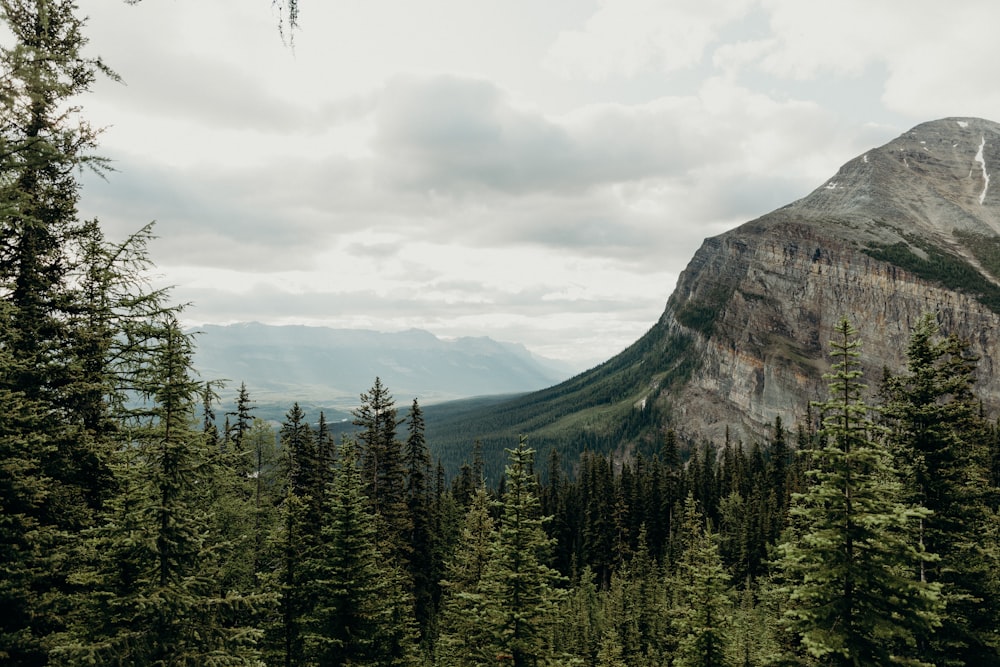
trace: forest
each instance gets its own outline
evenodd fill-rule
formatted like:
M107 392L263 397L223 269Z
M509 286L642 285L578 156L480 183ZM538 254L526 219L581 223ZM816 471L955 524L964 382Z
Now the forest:
M905 370L873 379L860 374L861 342L847 317L833 331L828 400L811 406L794 426L775 421L766 442L681 442L665 419L653 451L622 459L594 450L565 461L554 447L539 461L528 437L510 443L502 474L493 479L475 441L457 474L447 474L425 435L423 410L416 400L403 410L378 378L360 396L353 436L335 438L324 418L291 405L279 426L255 417L253 398L243 386L234 405L219 405L217 382L197 377L191 362L195 341L180 328L181 307L148 283L150 226L117 243L105 239L99 221L78 219L79 169L107 169L95 152L98 135L73 104L99 74L115 76L102 61L82 57L83 25L71 1L0 0L14 43L0 50L4 81L0 104L0 605L0 661L5 665L380 665L758 666L762 665L1000 665L1000 522L1000 428L975 395L976 359L929 314L912 329Z

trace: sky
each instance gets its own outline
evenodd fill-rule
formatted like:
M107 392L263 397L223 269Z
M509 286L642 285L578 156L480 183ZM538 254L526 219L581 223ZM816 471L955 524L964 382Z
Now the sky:
M922 122L955 115L999 120L1000 4L992 0L842 0L836 3L802 0L300 0L300 28L283 36L272 0L146 0L133 6L111 0L80 0L91 55L98 55L121 76L121 84L102 78L80 102L91 125L104 128L99 149L117 169L105 179L84 175L80 213L101 220L110 239L122 239L153 220L158 238L150 247L157 284L169 284L190 325L251 321L396 331L421 327L442 338L481 336L523 344L534 353L584 368L613 357L655 325L680 274L702 241L809 194L850 159Z

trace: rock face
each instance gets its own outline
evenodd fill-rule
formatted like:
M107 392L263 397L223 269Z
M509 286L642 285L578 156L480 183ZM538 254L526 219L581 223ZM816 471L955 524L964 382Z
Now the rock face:
M950 118L922 124L889 143L849 161L838 173L805 198L703 243L683 273L658 325L665 333L690 335L698 365L683 389L671 393L675 424L683 435L718 438L728 425L743 440L764 432L778 415L787 425L802 420L808 401L825 399L828 344L835 324L846 315L860 332L866 383L875 388L884 366L901 371L910 328L926 312L936 312L943 331L970 341L972 350L981 357L977 389L989 408L1000 408L1000 374L996 373L1000 341L1000 173L990 182L991 171L1000 165L1000 124L973 118Z

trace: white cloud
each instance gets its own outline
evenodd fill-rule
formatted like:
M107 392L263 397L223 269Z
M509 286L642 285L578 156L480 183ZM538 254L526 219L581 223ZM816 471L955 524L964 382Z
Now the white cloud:
M465 0L303 4L303 26L292 52L280 43L268 1L147 0L135 7L103 0L80 0L93 18L92 46L126 77L129 86L101 84L85 105L95 125L110 125L103 148L123 169L106 183L87 182L82 206L85 216L99 215L119 236L158 219L154 257L204 321L242 319L395 328L422 326L440 335L495 335L563 356L612 354L639 336L659 317L674 280L703 239L783 205L821 185L843 162L907 129L901 119L973 114L1000 119L1000 96L990 85L998 49L988 33L1000 18L991 3L975 0L956 8L920 0L901 8L852 0L822 4L788 0L632 0L472 3Z
M600 9L589 18L583 29L562 31L551 48L545 63L548 68L564 77L580 77L598 80L618 75L635 76L647 68L659 71L674 71L692 67L700 62L706 50L717 38L721 28L745 15L751 5L750 0L676 0L668 3L657 0L602 0Z
M731 74L754 71L782 79L829 86L848 99L860 92L850 85L871 70L885 72L879 99L862 100L867 107L882 102L885 110L921 121L952 115L976 115L988 118L1000 118L1000 92L981 84L994 78L997 49L992 33L1000 18L1000 5L990 0L971 0L952 6L931 0L915 0L902 7L892 3L874 3L863 0L844 0L834 3L814 3L797 0L761 0L761 6L768 16L770 34L766 37L719 45L713 53L713 65Z

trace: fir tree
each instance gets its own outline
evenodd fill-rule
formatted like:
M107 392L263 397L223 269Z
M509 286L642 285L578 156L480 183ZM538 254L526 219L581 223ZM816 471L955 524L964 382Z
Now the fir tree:
M546 519L541 516L532 464L534 451L528 448L523 436L514 450L508 450L510 461L506 470L506 486L494 556L486 573L483 588L489 602L489 624L498 658L508 657L514 667L524 667L546 661L552 653L550 637L551 627L555 620L556 603L564 591L560 588L561 578L549 565L553 543L542 528Z
M969 355L967 346L953 336L941 338L934 315L925 315L913 330L907 350L907 373L886 379L885 385L887 422L897 461L905 477L905 494L910 503L922 505L934 513L920 520L917 538L921 548L938 556L934 562L921 562L914 576L921 581L939 582L947 609L942 625L933 635L920 638L923 653L936 664L1000 664L996 628L998 620L994 606L986 601L996 598L998 591L991 586L989 574L993 566L988 553L997 551L997 543L989 544L982 539L989 533L987 452L981 441L986 430L972 389L976 360Z
M239 391L236 398L235 411L226 414L235 418L235 422L226 429L226 434L232 444L234 450L241 454L247 452L245 440L253 421L253 412L254 408L248 391L245 382L241 382Z
M0 469L0 502L4 547L0 552L4 583L0 585L0 655L6 664L44 664L46 636L61 628L64 612L58 607L73 587L67 580L65 552L77 531L94 525L112 490L105 407L108 331L100 327L89 332L80 325L92 305L72 288L89 258L76 253L96 229L78 222L76 169L89 165L99 169L104 163L90 154L98 135L83 119L75 100L88 91L100 71L115 76L99 60L84 58L83 24L70 0L2 0L0 13L8 38L0 50L4 84L0 102L0 283L2 305L0 395L11 401L4 406L0 435L4 463Z
M211 486L215 480L214 457L206 444L203 430L195 428L194 408L202 388L191 377L191 343L169 315L149 341L151 357L147 375L138 386L149 402L136 412L136 424L120 454L118 465L121 493L111 504L106 524L90 533L92 569L82 573L96 590L82 600L71 631L54 650L56 660L71 663L174 665L203 664L226 665L255 664L257 631L241 624L259 600L236 591L221 592L218 587L227 546L213 531L209 511Z
M354 412L354 424L362 429L357 438L360 442L362 467L365 483L365 494L379 523L378 536L380 549L401 564L405 564L409 557L409 547L405 539L411 528L406 502L405 485L405 471L401 444L397 437L397 428L403 421L398 419L394 401L388 390L377 377L370 391L361 394L361 405Z
M408 572L413 583L413 593L415 601L415 614L423 637L428 640L435 608L440 595L439 586L442 570L434 542L436 536L434 528L435 521L430 484L430 458L424 435L424 418L418 401L414 398L407 421L407 438L404 450L404 462L406 469L406 498L408 513L411 518L407 538L410 551Z
M327 497L329 523L323 527L324 550L311 566L312 584L318 589L316 609L309 615L306 655L308 663L330 666L370 664L389 665L413 664L416 646L415 630L412 614L412 600L401 587L401 580L392 564L382 562L376 548L375 523L362 492L363 487L355 443L346 439L340 446L338 467Z
M831 342L834 365L830 380L830 398L822 406L824 446L810 451L813 483L804 494L796 495L791 512L802 531L794 540L781 545L781 568L790 588L790 607L784 615L788 627L798 635L806 652L830 665L883 665L893 663L921 664L916 647L917 636L931 631L939 622L938 586L913 580L906 574L931 557L918 549L912 537L915 523L929 514L923 507L905 507L900 501L900 487L889 455L871 438L875 429L862 396L863 386L859 381L858 342L853 328L845 318L836 328L836 339Z
M274 584L280 595L280 619L270 627L271 650L288 667L300 664L305 660L305 623L317 604L317 592L311 584L309 571L320 544L319 530L321 525L324 488L318 472L318 458L312 431L299 404L295 403L287 414L280 433L287 479L284 497L281 503L280 525L273 539L278 561Z
M728 656L730 642L729 627L731 604L728 594L729 584L718 549L717 536L705 528L704 518L696 506L693 495L689 495L685 503L682 518L682 529L684 548L674 573L674 602L676 609L673 615L672 627L677 643L673 664L677 667L720 667L730 664Z
M494 555L496 528L490 512L491 503L485 487L480 485L473 496L458 541L446 566L445 578L441 581L442 597L438 626L439 634L435 649L435 663L442 666L489 665L494 664L496 655L489 628L488 601L483 588L483 579Z

